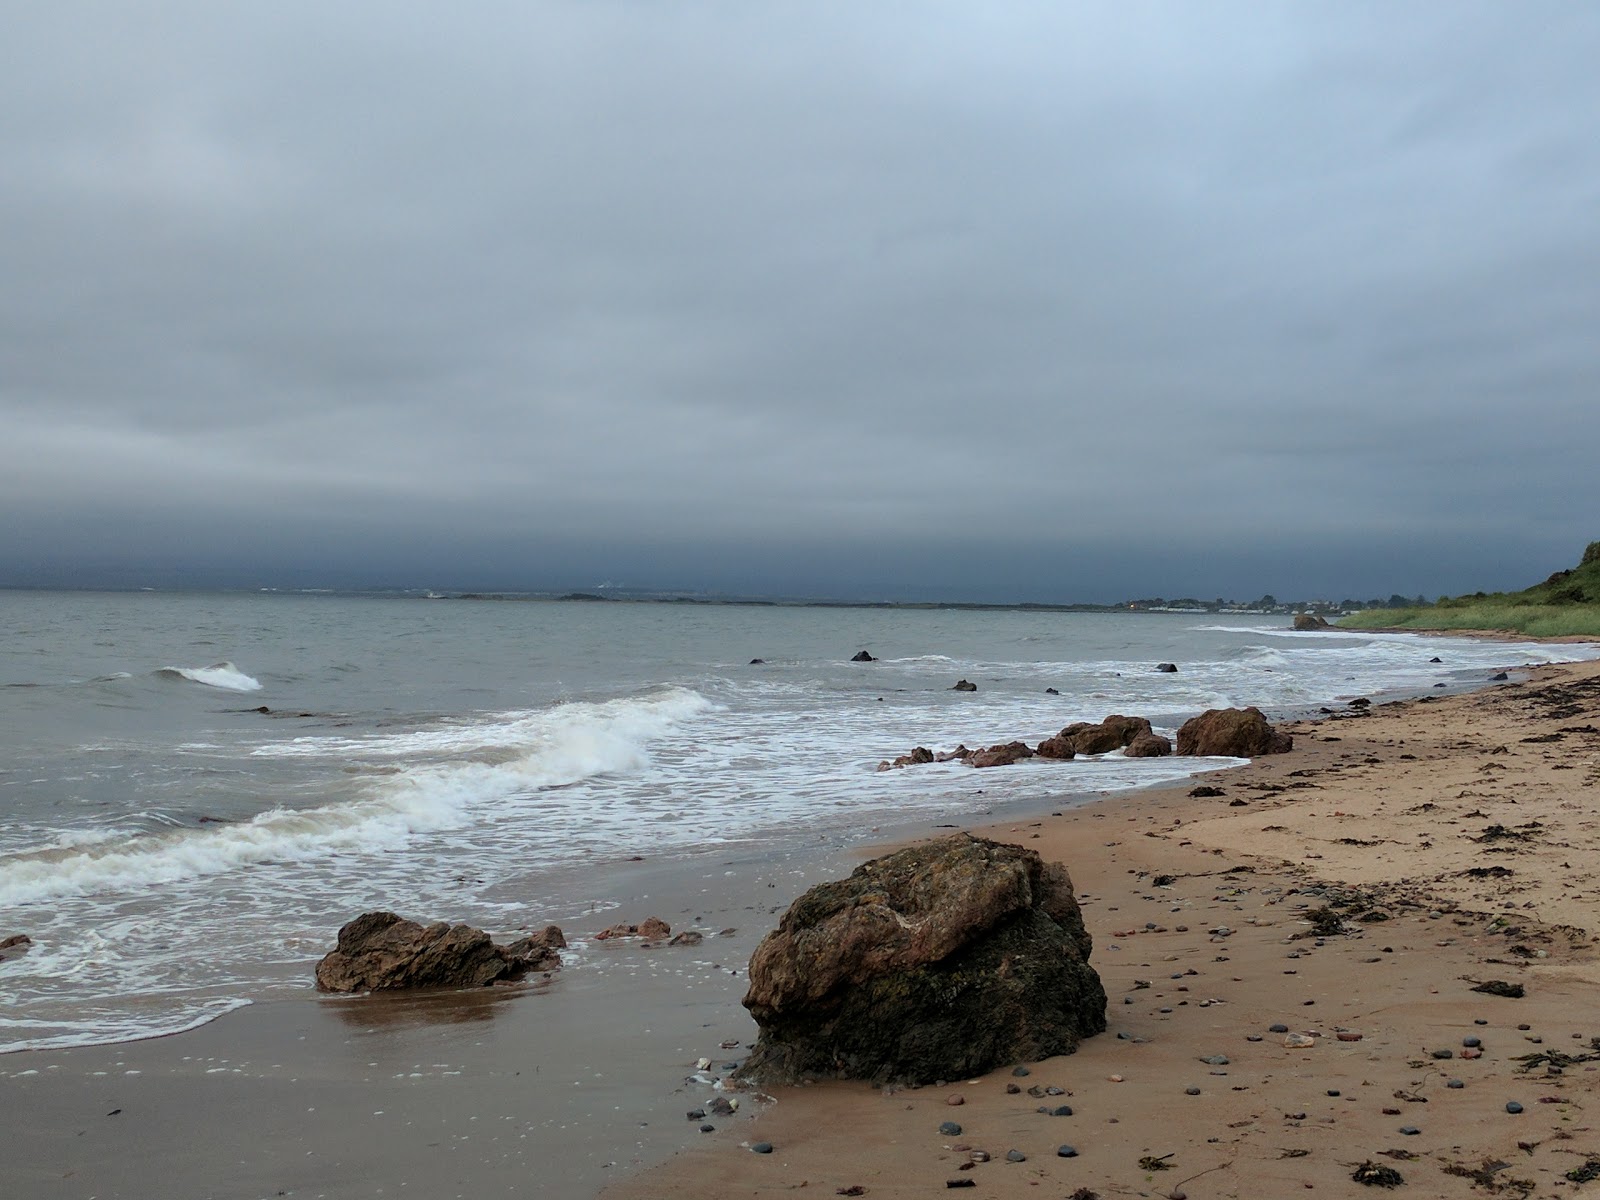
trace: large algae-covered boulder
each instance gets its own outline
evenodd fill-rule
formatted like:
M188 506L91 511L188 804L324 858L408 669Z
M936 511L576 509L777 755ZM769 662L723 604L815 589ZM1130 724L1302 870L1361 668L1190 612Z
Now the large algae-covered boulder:
M315 975L317 990L342 993L424 987L469 988L517 978L528 972L559 968L561 961L556 949L566 942L555 925L506 947L495 944L486 932L467 925L438 922L425 926L388 911L372 911L355 918L339 929L337 946L318 962Z
M1292 736L1274 729L1259 709L1252 706L1244 709L1233 708L1208 710L1180 727L1177 737L1177 754L1182 755L1249 757L1286 752L1292 749Z
M1091 944L1065 868L1023 848L959 834L921 844L863 864L847 879L814 886L797 900L752 956L746 1005L762 1030L744 1073L766 1083L833 1077L918 1083L967 1077L1003 1064L1072 1052L1082 1038L1104 1031L1106 996L1098 975L1088 964Z

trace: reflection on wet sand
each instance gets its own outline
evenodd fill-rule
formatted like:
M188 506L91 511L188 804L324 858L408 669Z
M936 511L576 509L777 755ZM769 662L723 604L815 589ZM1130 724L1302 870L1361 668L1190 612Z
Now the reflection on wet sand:
M364 1030L391 1029L399 1030L489 1021L506 1001L548 992L551 982L549 976L538 976L519 983L460 990L451 989L382 992L336 997L318 997L318 1004L351 1026Z

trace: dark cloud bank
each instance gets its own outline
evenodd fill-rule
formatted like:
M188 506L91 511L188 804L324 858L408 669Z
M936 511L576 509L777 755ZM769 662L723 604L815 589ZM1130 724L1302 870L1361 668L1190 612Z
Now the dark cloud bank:
M1106 600L1141 594L1356 596L1520 586L1572 561L1599 530L1600 268L1600 10L1580 5L625 4L31 5L9 14L0 72L0 583L653 587L861 597Z

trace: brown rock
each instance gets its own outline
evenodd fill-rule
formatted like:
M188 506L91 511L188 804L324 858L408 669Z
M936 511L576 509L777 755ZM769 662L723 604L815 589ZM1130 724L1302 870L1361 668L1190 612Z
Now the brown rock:
M1046 739L1039 744L1036 750L1038 756L1050 759L1069 760L1075 757L1076 751L1071 739L1059 734Z
M1169 756L1172 752L1172 743L1167 737L1146 731L1137 734L1124 749L1125 755L1130 758Z
M1329 622L1322 617L1314 614L1301 613L1295 615L1293 619L1293 629L1299 631L1312 631L1330 628Z
M1125 747L1139 734L1152 732L1148 719L1112 714L1098 724L1079 722L1069 725L1062 730L1059 736L1070 739L1078 754L1102 754Z
M863 864L848 879L817 885L797 900L752 956L746 1004L762 1031L746 1069L752 1077L776 1083L808 1076L925 1082L970 1077L1000 1064L1071 1052L1080 1039L1105 1029L1105 992L1087 959L1091 946L1066 870L1022 848L960 834L930 841Z
M514 960L520 960L525 971L542 971L560 968L561 960L558 950L567 947L567 942L561 929L554 925L549 925L539 932L507 945L504 949L505 953Z
M950 689L964 692L977 692L977 686L964 678L962 678Z
M669 945L674 946L696 946L701 944L703 940L703 934L697 931L690 930L679 933L671 938Z
M638 935L642 938L649 940L661 940L671 936L671 927L667 922L657 917L651 916L638 926Z
M1292 748L1292 737L1273 728L1258 708L1211 709L1186 722L1178 731L1177 753L1181 755L1216 755L1238 757L1255 757L1260 755L1286 752Z
M1020 740L1005 744L998 744L974 752L965 760L974 767L987 767L1007 765L1032 757L1035 752Z
M319 990L340 993L422 987L477 987L517 977L529 969L528 959L494 943L487 933L464 924L434 923L426 927L387 911L373 911L360 916L340 928L337 947L316 964L316 985Z

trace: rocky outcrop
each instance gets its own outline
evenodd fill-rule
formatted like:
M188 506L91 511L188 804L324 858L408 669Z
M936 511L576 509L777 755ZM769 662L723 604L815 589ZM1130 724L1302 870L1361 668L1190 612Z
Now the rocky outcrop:
M1088 961L1091 947L1066 869L1020 847L959 834L914 846L861 865L849 878L812 887L794 903L752 956L745 1004L762 1030L744 1074L770 1084L825 1077L914 1082L967 1078L1006 1063L1072 1052L1081 1039L1106 1029L1104 988Z
M1124 749L1125 757L1132 758L1169 756L1172 752L1172 742L1164 736L1145 731L1137 734Z
M1292 628L1297 631L1313 631L1330 628L1329 622L1324 618L1318 615L1306 613L1294 614Z
M1157 663L1156 670L1161 673L1178 673L1178 668L1175 663L1167 662Z
M1082 722L1070 724L1061 731L1059 736L1070 740L1078 754L1102 754L1125 747L1139 734L1152 732L1148 719L1112 714L1097 724Z
M619 923L597 933L596 940L609 940L621 938L636 937L649 941L663 940L671 935L670 925L662 919L652 916L637 924L629 923Z
M506 953L524 963L524 971L540 971L557 969L562 965L558 950L566 948L567 942L561 929L553 924L536 933L505 946Z
M1044 740L1040 742L1036 749L1036 754L1040 757L1057 760L1070 760L1075 757L1076 751L1071 738L1058 734Z
M1286 752L1293 748L1292 737L1273 728L1259 709L1252 706L1247 708L1211 709L1188 721L1178 730L1177 753L1183 755L1249 757Z
M871 662L878 660L864 649L853 656L850 661L855 662Z
M318 990L342 993L427 987L470 988L518 978L529 971L551 969L561 964L555 948L566 944L555 926L509 947L496 945L487 933L467 925L439 922L425 926L386 911L365 912L339 929L337 946L317 964L315 975Z
M954 684L951 690L966 692L977 692L977 686L964 678L962 678Z
M965 759L971 766L981 768L1008 765L1034 756L1033 750L1020 740L1004 744L998 744L974 751Z

